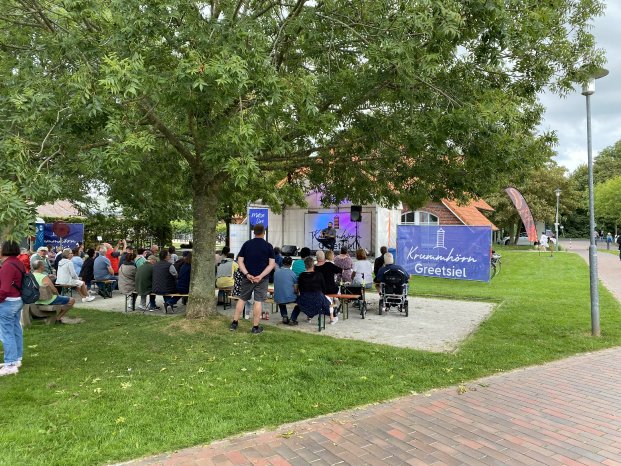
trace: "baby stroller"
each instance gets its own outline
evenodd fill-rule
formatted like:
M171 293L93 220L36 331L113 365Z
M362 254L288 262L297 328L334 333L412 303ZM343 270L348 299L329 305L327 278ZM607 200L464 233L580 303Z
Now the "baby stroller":
M396 269L392 269L385 272L383 280L380 284L379 314L381 315L384 311L389 311L390 307L397 307L400 312L404 312L406 317L409 315L408 308L408 289L409 285L405 275L401 270Z

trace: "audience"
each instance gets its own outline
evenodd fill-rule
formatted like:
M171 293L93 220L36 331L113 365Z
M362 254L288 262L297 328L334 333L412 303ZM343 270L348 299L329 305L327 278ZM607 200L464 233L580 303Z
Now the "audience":
M374 279L374 284L375 282L377 288L379 288L379 280L377 280L377 276L380 269L384 264L384 256L387 252L387 247L383 245L380 249L380 254L379 256L375 258L373 269Z
M134 250L133 246L129 245L127 245L121 255L119 259L119 269L126 259L127 254L132 253L134 253Z
M89 248L86 252L87 256L82 265L81 270L79 274L80 278L86 283L87 289L91 290L91 283L94 279L94 271L95 251L93 248Z
M30 258L31 254L28 253L28 249L24 248L20 248L20 253L17 257L18 260L24 265L26 272L29 272L31 267L30 262Z
M387 271L392 270L400 270L404 275L405 284L409 280L410 276L408 272L401 266L394 263L394 258L392 254L388 252L384 254L384 266L379 270L376 278L378 283L384 282L384 276Z
M217 268L216 275L216 288L226 288L233 287L234 283L234 275L238 268L238 264L233 260L234 256L232 253L228 253L226 258L221 261Z
M118 279L111 265L108 248L106 245L101 245L99 252L99 256L97 256L94 262L93 271L95 281L104 280L110 280L114 281L112 288L113 289L116 287L114 286L118 280Z
M367 289L371 287L372 283L373 271L371 263L367 259L367 255L365 250L361 248L356 251L356 255L357 261L353 264L352 273L352 285L357 286L365 286Z
M48 275L45 271L45 262L38 260L33 263L33 274L39 286L41 298L35 303L42 305L57 305L61 306L61 310L55 317L54 324L63 324L62 319L73 306L75 302L74 298L66 296L61 296Z
M191 275L192 253L188 251L183 253L182 264L178 271L177 292L183 294L188 294L189 292ZM187 304L187 299L185 296L182 300L183 304Z
M140 296L141 302L138 308L142 310L154 311L160 308L156 306L156 301L155 296L151 295L153 291L152 285L153 277L153 267L158 261L157 257L151 254L147 259L136 271L135 279L136 291L139 296ZM149 296L150 302L148 308L146 304L146 297Z
M314 270L323 276L325 284L326 294L336 294L339 290L336 280L336 275L342 273L342 269L331 262L326 260L326 256L329 252L333 259L333 252L331 251L323 252L325 251L317 251L316 255L317 261Z
M334 259L334 264L342 269L341 277L337 277L340 281L347 282L351 282L352 274L353 262L351 258L348 253L347 247L343 246L340 250L340 254Z
M301 273L305 271L305 259L311 255L311 250L307 247L303 247L300 251L300 259L295 260L292 265L292 269L298 278Z
M137 253L136 257L134 261L136 268L140 267L147 259L145 256L145 248L137 248Z
M76 247L72 250L73 254L71 260L73 263L75 271L78 276L80 276L80 275L84 260L82 256L81 255L81 249L80 247Z
M124 251L127 247L126 240L119 240L114 248L108 243L104 243L106 250L105 254L110 264L112 271L112 275L117 275L120 264L120 258L121 252L118 252L122 242ZM100 252L101 255L101 249Z
M296 301L297 305L293 309L289 325L298 325L297 319L301 311L304 312L310 321L315 315L321 314L330 315L330 324L334 324L338 321L338 317L334 316L332 308L329 301L325 296L326 292L325 283L323 277L320 273L314 271L314 261L312 257L308 257L304 260L305 270L298 278L298 285L299 295Z
M297 296L297 284L298 278L295 273L291 270L292 258L288 256L283 258L281 267L276 270L274 274L274 300L278 305L282 319L282 324L289 324L290 321L288 316L287 305L289 303L295 303Z
M170 253L166 250L161 250L159 257L159 261L153 266L152 283L153 293L164 295L164 307L167 312L169 305L172 312L179 297L172 297L168 295L177 293L177 284L176 284L178 273L173 264L170 263Z
M82 298L82 302L90 302L96 298L89 295L87 287L84 281L79 279L78 275L75 270L72 260L73 255L73 251L67 248L63 250L58 266L58 273L56 283L59 286L67 285L73 287L74 285Z
M170 257L169 261L174 264L174 263L178 261L179 259L178 255L176 254L176 250L174 246L170 246L168 249L168 251L170 255Z
M119 268L118 280L119 290L126 295L131 295L132 299L131 303L128 302L128 310L135 308L136 294L134 294L136 287L136 273L137 269L134 261L135 259L135 255L132 251L125 254L123 262Z
M56 281L56 274L55 274L49 259L48 257L49 253L47 246L42 246L38 248L36 253L31 256L30 260L31 270L34 270L34 263L39 260L44 262L44 272L49 276L52 281Z

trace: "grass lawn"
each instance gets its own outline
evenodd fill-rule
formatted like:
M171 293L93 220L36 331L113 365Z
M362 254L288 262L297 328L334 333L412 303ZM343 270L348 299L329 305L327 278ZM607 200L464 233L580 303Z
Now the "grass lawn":
M535 253L502 250L502 271L490 284L436 279L414 278L412 289L415 295L487 300L500 303L492 316L453 354L440 354L390 347L268 327L261 336L250 335L248 323L241 323L240 332L230 333L224 317L201 322L80 310L87 323L79 325L53 326L35 325L25 331L25 363L19 375L0 378L0 443L9 447L0 449L0 464L82 465L107 463L204 443L241 432L307 418L397 396L455 384L500 371L540 363L577 353L621 344L621 307L603 287L600 293L602 338L590 338L589 284L588 269L583 259L574 254L556 254L553 258Z

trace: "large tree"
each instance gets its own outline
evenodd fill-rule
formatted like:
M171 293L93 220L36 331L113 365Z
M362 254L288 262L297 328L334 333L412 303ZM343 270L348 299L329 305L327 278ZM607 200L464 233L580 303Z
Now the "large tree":
M323 190L326 204L347 198L356 203L377 201L389 204L404 200L412 206L429 197L484 195L535 164L552 140L532 135L543 113L535 95L547 85L560 93L570 89L572 81L583 78L579 66L603 62L587 29L592 14L602 13L600 0L315 0L211 0L207 2L111 0L0 0L0 34L2 138L10 142L11 154L25 154L32 167L72 160L77 166L120 167L135 174L154 151L168 151L174 170L184 174L191 195L195 256L188 316L204 316L214 311L213 251L218 208L233 191L278 206L299 197L300 187ZM154 173L160 183L167 183L166 173Z

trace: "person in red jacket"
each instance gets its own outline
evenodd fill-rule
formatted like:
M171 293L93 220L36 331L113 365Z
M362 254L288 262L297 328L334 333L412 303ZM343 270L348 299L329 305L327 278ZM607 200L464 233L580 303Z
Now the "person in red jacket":
M121 253L119 250L122 242L123 246L123 250L125 250L127 246L126 240L119 240L114 248L112 247L110 243L104 243L107 249L106 254L114 273L114 275L118 275L119 268L120 264L120 257Z
M26 272L30 272L30 258L31 254L29 254L27 249L25 248L21 248L21 252L17 258L21 261L25 268Z
M21 312L23 305L21 294L22 277L25 272L25 267L17 257L20 255L20 247L15 241L5 241L2 246L0 256L2 263L0 270L0 338L2 342L4 351L4 363L0 369L0 376L17 374L22 361L23 347L23 335L20 323Z

